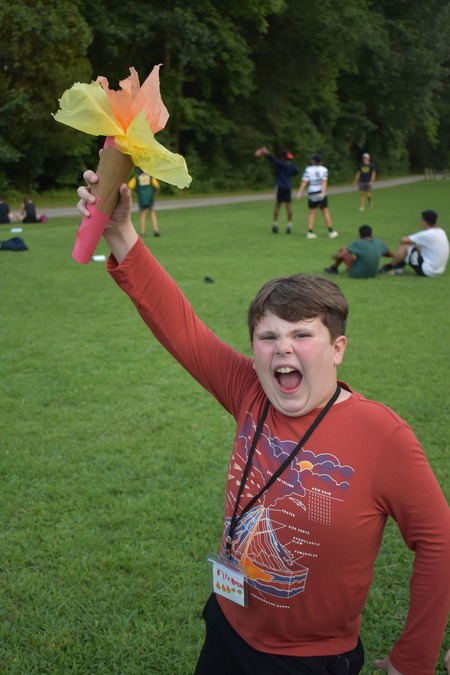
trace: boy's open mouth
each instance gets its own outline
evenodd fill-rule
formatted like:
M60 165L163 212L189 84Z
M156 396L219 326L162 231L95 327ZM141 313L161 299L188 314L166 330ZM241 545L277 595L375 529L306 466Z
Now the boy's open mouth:
M301 383L302 377L301 373L297 370L293 368L289 367L281 367L276 369L275 373L275 377L280 387L285 390L293 390L297 388Z

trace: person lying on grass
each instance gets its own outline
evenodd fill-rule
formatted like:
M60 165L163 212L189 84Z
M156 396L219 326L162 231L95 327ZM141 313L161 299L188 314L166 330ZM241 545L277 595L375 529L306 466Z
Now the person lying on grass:
M364 650L358 633L387 517L394 518L408 547L415 552L408 616L389 655L374 662L391 675L433 675L448 615L450 592L448 571L450 567L449 512L442 491L411 428L392 410L359 394L336 376L348 343L345 334L348 305L338 286L324 277L302 274L271 280L264 285L250 305L248 322L253 359L239 353L218 338L195 314L187 298L146 247L130 222L131 193L125 184L120 187L120 199L103 235L112 253L107 263L108 272L129 296L153 334L176 359L236 419L236 433L230 459L225 496L224 526L218 554L209 556L214 571L213 590L205 606L206 637L196 667L195 675L336 674L359 674L364 664ZM78 187L78 211L88 217L87 204L96 202L89 189L98 179L93 171L84 174L87 185ZM397 607L392 607L393 631L397 625Z

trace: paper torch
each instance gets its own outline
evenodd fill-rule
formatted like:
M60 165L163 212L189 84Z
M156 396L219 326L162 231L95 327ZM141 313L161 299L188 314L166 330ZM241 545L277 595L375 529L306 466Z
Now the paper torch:
M54 115L55 120L89 134L106 138L97 169L98 181L91 190L97 199L95 205L87 205L91 216L81 221L72 255L75 260L81 263L89 263L119 198L119 188L129 177L135 165L151 176L181 188L188 187L191 181L184 158L178 154L172 153L155 140L154 134L165 128L169 115L160 95L158 64L140 87L137 71L131 66L129 77L119 83L121 91L110 90L107 78L101 76L89 84L76 83L64 93L59 101L61 107Z

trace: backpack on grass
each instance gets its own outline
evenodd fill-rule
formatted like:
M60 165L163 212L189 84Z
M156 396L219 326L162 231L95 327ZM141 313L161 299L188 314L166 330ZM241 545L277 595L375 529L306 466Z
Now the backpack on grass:
M28 250L28 246L27 246L22 238L18 237L15 237L8 240L0 242L0 250L19 251L23 251Z

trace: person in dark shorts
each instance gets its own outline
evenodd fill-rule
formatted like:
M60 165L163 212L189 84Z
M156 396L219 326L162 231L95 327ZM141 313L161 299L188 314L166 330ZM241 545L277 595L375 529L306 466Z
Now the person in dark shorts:
M371 162L370 153L364 153L362 157L362 161L359 165L354 178L353 186L356 187L359 183L360 201L360 211L364 211L365 205L366 198L367 200L369 208L373 208L373 201L371 191L376 178L376 166Z
M438 214L432 210L424 210L421 215L423 230L401 238L399 247L395 253L390 264L384 265L380 272L386 274L397 274L402 273L407 264L412 267L418 276L427 277L433 277L438 276L444 272L449 258L449 243L446 231L437 226Z
M328 182L328 169L322 163L322 156L317 153L312 155L310 159L312 164L306 167L303 174L301 184L297 194L297 199L300 200L306 187L308 187L308 210L309 208L307 239L314 239L318 237L314 232L314 227L317 209L320 209L328 229L328 237L333 238L338 237L338 232L334 231L328 207L328 199L326 194Z
M275 171L275 178L276 182L275 189L275 201L272 230L273 233L278 233L278 218L281 205L285 204L287 216L286 234L292 233L292 189L291 178L299 173L298 169L292 162L294 155L287 149L282 150L279 157L276 157L264 146L255 151L255 157L266 156L273 166Z
M158 227L157 217L154 208L155 196L159 193L160 187L159 183L154 177L150 176L139 168L137 175L129 181L128 186L131 189L136 189L140 214L140 233L143 238L146 233L146 217L149 212L152 223L154 236L159 238L160 234Z
M104 230L104 238L111 251L106 268L134 304L154 336L235 421L236 426L226 479L222 535L208 558L211 595L203 609L207 635L195 670L196 675L359 675L364 659L360 639L361 617L373 578L373 571L388 517L393 517L415 558L409 583L410 601L404 627L395 602L387 600L382 607L391 617L396 640L388 656L373 662L390 675L433 674L447 623L450 594L448 571L450 567L450 513L443 493L410 426L391 409L365 397L337 378L347 345L346 330L348 304L338 285L323 277L300 273L267 281L253 298L247 316L252 356L236 351L202 322L179 287L145 245L130 221L131 195L125 183L120 188L119 201ZM91 188L99 179L93 171L85 171L86 186L78 187L80 215L89 217L88 205L97 202ZM203 524L193 523L193 537Z

